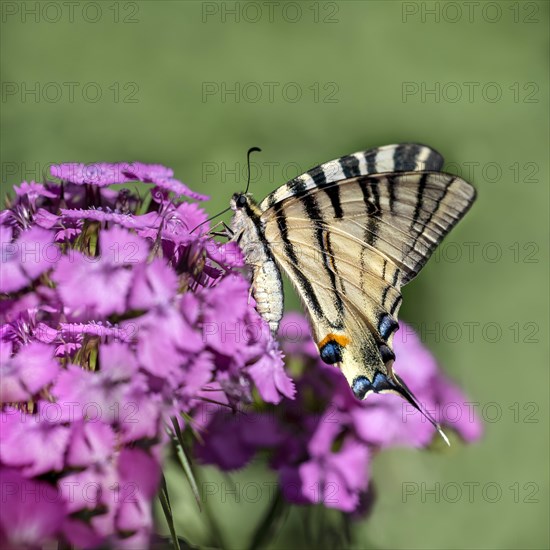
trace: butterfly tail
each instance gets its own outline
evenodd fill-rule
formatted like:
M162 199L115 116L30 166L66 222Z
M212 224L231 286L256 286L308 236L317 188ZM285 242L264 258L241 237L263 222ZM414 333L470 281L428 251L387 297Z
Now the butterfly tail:
M405 383L397 374L393 373L394 384L392 389L402 397L417 410L431 423L448 446L450 446L450 442L440 425L430 413L421 407L413 393L409 389Z

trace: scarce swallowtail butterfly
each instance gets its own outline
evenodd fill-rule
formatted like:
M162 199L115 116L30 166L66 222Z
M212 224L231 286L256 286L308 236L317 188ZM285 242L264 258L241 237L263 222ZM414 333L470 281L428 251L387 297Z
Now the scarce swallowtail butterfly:
M392 369L395 357L392 347L394 333L398 327L397 316L402 301L401 288L416 276L441 240L464 215L475 199L475 188L459 177L442 172L443 158L438 152L424 145L406 143L386 146L348 155L316 167L290 181L273 192L258 204L248 192L233 194L230 204L233 214L229 235L239 243L251 272L252 292L259 313L276 334L283 311L283 291L281 271L285 272L297 290L309 316L313 336L323 361L341 369L357 399L364 399L369 393L390 392L399 394L429 419L448 442L433 418L423 410L404 382Z

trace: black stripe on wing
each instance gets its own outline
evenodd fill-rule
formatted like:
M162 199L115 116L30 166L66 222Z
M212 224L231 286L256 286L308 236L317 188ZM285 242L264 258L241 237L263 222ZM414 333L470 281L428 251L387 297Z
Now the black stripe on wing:
M347 155L315 167L303 174L291 180L266 197L259 206L263 211L275 204L292 196L298 196L315 187L323 188L335 182L351 178L387 172L420 171L439 171L443 165L443 157L435 150L425 145L410 143L389 145ZM341 217L337 194L331 191L331 200L335 217Z
M391 171L439 171L442 169L444 162L443 156L433 149L423 145L410 143L396 145L393 152L393 167Z
M298 287L304 300L311 309L317 318L325 318L325 313L314 289L309 279L304 275L300 260L297 254L293 243L288 234L289 230L284 210L281 204L279 203L274 206L275 218L286 256L287 261L291 268L295 283ZM334 297L337 302L338 311L341 315L342 307L341 300L336 291L336 279L328 264L327 257L324 255L324 266L326 270L330 275L331 284L335 292ZM332 327L338 329L342 327L342 322L340 314L337 320L332 321L325 319ZM317 232L316 237L323 244L322 232ZM309 204L310 208L316 209L314 197Z
M329 231L334 224L349 224L350 231L372 248L376 248L381 254L390 259L404 273L399 283L402 285L411 280L425 264L437 245L465 214L475 199L475 190L471 185L455 176L440 172L410 172L400 173L376 174L332 183L323 188L315 187L309 190L304 182L300 194L289 199L288 206L297 201L301 204L310 201L309 197L319 194L328 194L331 188L338 188L340 205L343 211L343 218L334 220L335 216L325 213L332 208L326 199L322 211L310 209L304 219L326 224ZM352 203L364 205L364 217L358 217L357 210L347 219ZM367 258L357 257L360 267L365 268ZM285 211L285 203L278 203L277 208L282 204ZM389 308L398 306L391 304Z

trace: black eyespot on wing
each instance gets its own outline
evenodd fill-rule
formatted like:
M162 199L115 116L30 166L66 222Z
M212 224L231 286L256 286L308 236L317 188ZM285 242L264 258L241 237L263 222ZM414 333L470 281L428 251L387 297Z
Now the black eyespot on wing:
M382 344L379 348L379 349L382 359L384 363L395 360L395 355L393 351L387 346Z
M394 332L398 329L398 324L389 314L385 314L380 317L378 329L380 334L384 340L387 340L391 335Z
M326 363L331 365L342 361L342 348L340 344L332 340L328 342L321 348L320 353L321 359Z
M359 400L363 400L368 391L372 389L372 385L366 376L361 376L356 377L353 381L352 386L352 390L356 398L361 399Z
M393 389L394 386L383 373L377 372L374 377L374 379L372 384L373 390L377 393L384 390Z

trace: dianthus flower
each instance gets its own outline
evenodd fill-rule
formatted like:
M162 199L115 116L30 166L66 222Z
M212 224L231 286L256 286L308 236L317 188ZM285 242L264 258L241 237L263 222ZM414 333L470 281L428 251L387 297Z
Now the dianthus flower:
M281 356L267 326L254 309L247 281L241 272L243 256L235 243L220 244L209 237L205 211L182 198L207 199L174 178L172 170L161 165L104 163L93 165L72 163L53 166L51 172L61 182L23 182L0 217L2 264L0 283L1 352L0 481L3 498L0 537L1 548L33 548L58 539L83 549L108 544L118 548L146 548L152 529L151 503L158 491L171 418L176 419L182 429L197 405L214 391L234 406L249 402L255 388L271 404L293 395L294 385L284 372ZM138 181L151 186L144 198L126 189L114 191L109 185Z
M271 468L278 473L280 489L287 502L298 504L318 504L348 512L358 512L367 498L371 458L386 447L398 446L427 447L437 433L427 419L399 396L390 394L373 394L361 402L354 397L345 379L337 369L322 362L305 319L294 312L283 316L279 332L281 344L288 365L294 365L292 372L296 387L295 399L284 398L275 408L260 403L242 410L240 415L229 414L226 408L206 403L201 404L202 414L197 415L204 433L202 439L196 446L196 453L203 463L216 465L225 471L241 468L251 461L258 451L267 451ZM466 442L476 441L482 433L479 419L471 414L466 397L438 368L435 359L409 325L400 322L400 330L394 338L394 348L396 353L395 370L404 378L425 412L432 414L439 423L455 432Z
M81 548L146 548L153 530L152 501L160 490L163 462L168 446L184 432L197 436L194 451L198 459L227 471L242 468L262 450L279 479L280 492L288 503L319 504L357 515L368 500L372 456L394 445L426 447L434 435L433 425L396 395L372 395L364 403L356 400L339 370L321 362L304 317L290 313L282 320L278 342L273 338L266 322L256 313L239 245L212 240L205 210L185 199L206 200L174 177L173 170L160 165L109 163L91 165L71 163L52 166L52 176L61 181L23 182L0 215L2 266L0 277L0 489L3 499L0 520L0 548L32 549L56 540ZM394 366L428 412L470 442L481 436L479 421L471 415L462 392L441 373L433 357L409 326L403 324L394 341L397 359ZM151 186L143 197L127 189L112 189L109 185L133 182Z

